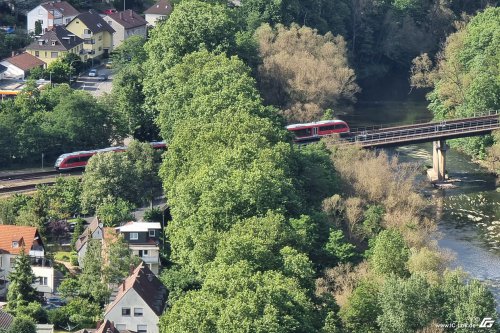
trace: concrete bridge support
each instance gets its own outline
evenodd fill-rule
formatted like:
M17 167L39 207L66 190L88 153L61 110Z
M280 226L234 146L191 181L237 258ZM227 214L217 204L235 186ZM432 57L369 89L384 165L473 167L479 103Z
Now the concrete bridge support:
M446 180L446 152L449 148L445 140L433 141L433 167L428 172L429 177L433 182L438 181L442 181Z

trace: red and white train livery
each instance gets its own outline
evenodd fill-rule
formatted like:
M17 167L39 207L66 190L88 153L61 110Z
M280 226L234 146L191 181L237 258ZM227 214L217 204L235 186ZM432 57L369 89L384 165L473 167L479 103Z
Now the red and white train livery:
M125 146L119 146L115 147L112 147L101 149L87 151L83 151L68 153L60 155L56 161L54 166L56 170L60 171L79 168L84 168L92 156L98 153L113 152L122 152L126 151L127 147ZM167 145L163 142L151 142L152 148L160 150L165 150Z
M298 142L316 139L334 134L347 133L350 131L349 127L345 121L339 120L325 120L323 121L313 122L309 123L288 125L286 128L289 131L294 133L295 137L294 141Z

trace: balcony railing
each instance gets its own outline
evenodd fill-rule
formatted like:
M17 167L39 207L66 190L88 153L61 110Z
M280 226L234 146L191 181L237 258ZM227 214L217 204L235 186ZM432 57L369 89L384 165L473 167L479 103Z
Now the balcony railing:
M83 33L82 36L83 39L90 39L92 36L91 32L90 34Z

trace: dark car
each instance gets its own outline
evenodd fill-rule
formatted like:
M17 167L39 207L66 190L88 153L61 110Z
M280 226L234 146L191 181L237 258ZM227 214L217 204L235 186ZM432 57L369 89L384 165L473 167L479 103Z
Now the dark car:
M106 74L102 74L98 76L98 80L101 81L105 81L109 78L108 77Z
M52 305L58 307L66 305L66 301L63 299L59 297L50 297L46 299L47 306Z

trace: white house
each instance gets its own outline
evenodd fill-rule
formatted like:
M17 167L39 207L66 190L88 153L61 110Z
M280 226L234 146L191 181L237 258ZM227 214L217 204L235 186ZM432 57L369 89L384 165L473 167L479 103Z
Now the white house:
M160 0L144 12L146 20L150 26L155 26L158 21L167 19L171 13L173 9L172 4L167 0Z
M145 40L147 36L147 21L143 17L131 10L125 10L127 11L112 13L103 18L115 31L113 35L113 48L117 47L126 39L132 36L137 35L143 37Z
M96 217L82 234L78 239L75 244L75 248L77 252L78 258L79 267L83 267L83 260L86 253L89 240L92 239L103 240L103 225L97 217Z
M0 65L7 67L3 74L3 78L7 79L11 79L22 80L26 78L30 70L31 70L37 67L46 67L46 63L34 56L26 52L24 53L7 58L0 61Z
M58 0L54 1L44 2L27 13L27 28L29 33L35 32L35 22L40 21L42 29L42 34L55 25L65 25L71 21L75 17L80 13L72 6L67 2Z
M159 246L161 233L161 224L156 222L132 222L125 223L125 225L115 228L119 234L123 235L124 239L128 244L133 254L141 258L148 267L154 274L158 274L160 266L160 250Z
M141 263L123 283L117 289L112 297L111 303L107 307L104 314L105 320L111 321L118 330L130 330L139 333L159 333L159 318L163 312L167 298L167 290L160 281L151 271L148 267Z
M33 285L39 293L45 296L53 293L54 289L54 270L51 262L45 258L45 252L43 243L37 230L35 227L9 225L0 225L0 295L5 295L7 291L8 279L9 273L14 269L17 256L20 254L23 247L31 259L31 265L33 272L36 277L36 281Z

